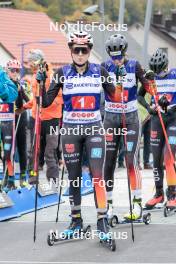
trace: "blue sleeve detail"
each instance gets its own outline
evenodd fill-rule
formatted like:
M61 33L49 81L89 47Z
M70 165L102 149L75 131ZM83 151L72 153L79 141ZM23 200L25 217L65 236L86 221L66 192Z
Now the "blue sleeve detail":
M9 79L7 75L4 71L0 70L0 100L1 98L2 102L9 103L14 102L16 99L18 95L18 93L17 86Z

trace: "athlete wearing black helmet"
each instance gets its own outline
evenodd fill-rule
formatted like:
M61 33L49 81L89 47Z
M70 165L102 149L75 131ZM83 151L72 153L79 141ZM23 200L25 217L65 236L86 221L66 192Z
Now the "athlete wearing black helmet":
M155 196L146 202L146 207L150 209L164 202L163 179L164 175L163 162L164 161L166 169L166 176L168 188L167 197L168 200L166 204L169 207L176 207L176 174L171 161L166 144L164 135L160 120L157 114L155 107L155 102L153 97L151 106L147 104L144 98L146 91L141 87L138 94L138 100L148 111L151 115L151 139L150 137L152 151L153 155L153 168L156 191ZM149 63L150 70L146 73L146 77L151 80L155 81L157 89L155 92L157 97L159 98L158 102L166 130L173 157L175 157L176 149L176 82L176 68L168 70L168 55L159 48L151 57Z
M123 128L123 112L125 112L126 125L127 131L127 142L128 162L127 167L129 174L133 199L133 210L132 219L136 220L140 218L142 214L141 199L141 178L138 166L137 158L141 133L140 130L140 124L138 116L137 103L137 93L138 81L140 81L144 87L147 81L144 77L144 73L138 61L134 59L128 59L126 54L128 46L128 43L125 36L118 34L116 34L109 37L106 42L106 50L111 59L101 64L103 65L112 77L117 90L123 86L123 90L121 92L121 97L118 101L114 101L105 93L105 114L104 123L105 129L112 128ZM112 137L108 136L106 142L107 149L106 149L105 174L106 186L109 210L107 211L110 218L113 216L113 201L112 197L113 193L113 183L110 187L108 182L113 181L120 139L124 135L118 135L112 134ZM131 214L127 213L124 217L127 219L131 219ZM121 79L120 83L123 84L119 86L119 79Z

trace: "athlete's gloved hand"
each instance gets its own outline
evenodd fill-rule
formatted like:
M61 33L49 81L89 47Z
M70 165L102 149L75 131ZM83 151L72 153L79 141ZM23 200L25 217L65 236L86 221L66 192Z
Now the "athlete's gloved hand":
M155 108L150 107L150 105L147 105L146 110L147 108L148 113L151 115L156 115L157 114L157 110L155 106Z
M167 114L171 115L175 113L176 115L176 106L174 106L168 110L167 113Z
M164 94L158 101L158 103L161 107L163 110L167 112L167 108L169 105L170 104L168 100L166 95Z
M154 80L155 76L155 74L152 70L148 70L145 74L144 77L149 80Z
M126 69L124 65L121 65L118 70L118 75L122 77L127 75Z
M38 71L36 75L36 80L39 82L43 81L44 83L46 80L47 76L45 70L44 72Z

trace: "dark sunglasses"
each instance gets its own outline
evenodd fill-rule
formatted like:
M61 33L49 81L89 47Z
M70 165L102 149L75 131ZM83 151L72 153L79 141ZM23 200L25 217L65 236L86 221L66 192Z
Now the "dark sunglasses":
M12 68L8 69L13 73L16 73L14 72L19 73L20 71L20 69Z
M111 56L112 60L122 60L124 56L120 55L115 55L117 56Z
M72 48L72 53L75 54L79 54L80 52L85 55L89 53L90 51L90 49L86 47L74 47L76 48Z

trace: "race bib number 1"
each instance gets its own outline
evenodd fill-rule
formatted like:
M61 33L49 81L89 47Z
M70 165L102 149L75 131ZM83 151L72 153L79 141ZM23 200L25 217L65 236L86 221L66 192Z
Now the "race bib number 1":
M94 110L95 108L95 97L93 96L76 96L72 97L72 108L75 110Z

